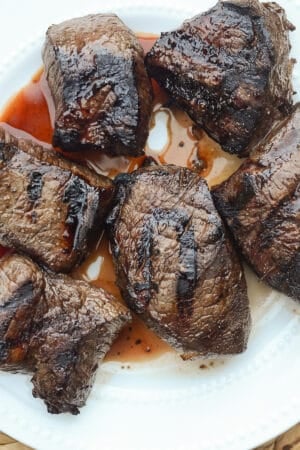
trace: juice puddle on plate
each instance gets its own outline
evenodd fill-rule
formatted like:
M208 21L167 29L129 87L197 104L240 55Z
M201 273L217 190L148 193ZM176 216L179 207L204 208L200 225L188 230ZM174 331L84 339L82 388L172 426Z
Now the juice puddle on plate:
M156 82L152 80L154 95L153 111L150 128L154 128L158 115L164 116L167 129L166 141L162 148L153 150L148 143L145 148L146 155L154 158L158 164L164 164L171 163L198 171L207 181L210 186L220 183L238 168L242 161L236 157L223 152L218 144L208 137L204 131L196 127L192 121L186 114L171 103L166 93L160 88ZM0 121L6 123L19 130L25 131L37 139L51 145L53 129L53 106L42 68L33 77L30 82L15 95L6 106L0 117ZM106 360L128 362L140 361L153 358L171 350L169 346L148 329L139 318L134 317L132 324L125 328L106 356ZM115 275L108 241L105 233L100 241L96 243L89 256L82 266L75 270L72 275L77 278L85 279L95 286L103 288L112 293L122 302L121 294L115 283ZM92 152L88 152L83 156L75 154L64 154L69 158L78 160L99 172L112 177L116 176L120 172L130 172L141 166L144 161L145 157L134 158L124 157L112 158ZM148 51L156 40L156 36L137 33L144 50ZM6 250L0 247L0 258Z

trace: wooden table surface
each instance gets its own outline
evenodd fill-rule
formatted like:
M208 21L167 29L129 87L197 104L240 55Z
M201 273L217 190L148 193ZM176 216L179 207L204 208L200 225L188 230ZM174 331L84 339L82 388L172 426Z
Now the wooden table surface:
M257 448L256 450L300 450L300 423L282 435L271 441ZM16 441L12 438L0 432L0 450L30 450L30 448Z

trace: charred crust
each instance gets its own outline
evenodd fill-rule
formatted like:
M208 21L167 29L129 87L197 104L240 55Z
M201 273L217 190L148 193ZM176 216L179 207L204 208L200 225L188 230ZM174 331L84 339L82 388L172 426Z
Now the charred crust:
M77 177L71 177L71 178L65 188L62 199L64 203L68 203L68 210L66 218L65 223L68 229L70 236L73 236L72 243L73 241L72 247L77 249L80 245L78 229L82 224L86 209L87 205L87 196L88 198L87 186L84 182Z
M197 246L195 240L195 235L193 227L190 227L189 229L183 232L179 239L180 244L179 261L180 265L182 268L178 276L176 289L178 310L180 318L190 317L193 313L194 296L197 280Z
M29 175L29 183L27 188L28 196L31 202L35 202L40 199L42 193L43 183L43 175L44 174L39 171L32 171Z

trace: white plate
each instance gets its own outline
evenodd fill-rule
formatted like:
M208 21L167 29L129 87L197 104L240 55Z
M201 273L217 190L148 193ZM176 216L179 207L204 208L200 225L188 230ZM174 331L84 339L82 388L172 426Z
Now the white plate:
M199 362L182 362L179 357L169 354L147 363L130 364L131 369L122 369L118 363L104 363L99 371L95 385L87 404L76 417L69 415L54 416L47 413L43 403L32 398L30 378L24 375L0 374L0 429L33 447L45 450L62 449L147 450L183 450L239 450L251 448L264 442L295 424L300 418L300 392L299 388L300 370L299 350L300 346L300 306L294 302L257 281L251 273L247 272L254 325L251 333L248 350L243 355L221 360L208 369L201 371ZM185 1L183 7L171 0L165 1L162 8L159 0L147 0L148 7L140 6L141 2L123 1L121 7L111 2L109 8L98 1L91 0L84 10L79 0L65 2L54 0L45 3L35 0L20 2L12 0L1 10L0 57L10 56L10 63L3 62L0 67L0 97L2 105L19 87L25 84L41 64L40 53L43 38L35 39L12 56L8 54L17 41L30 37L33 29L45 29L48 24L89 12L115 10L129 26L136 30L156 33L170 29L180 24L182 20L213 5L214 1ZM281 0L281 4L286 8L289 18L297 25L300 21L300 1ZM293 55L299 55L300 33L299 29L292 35ZM295 86L300 92L299 71L295 77Z

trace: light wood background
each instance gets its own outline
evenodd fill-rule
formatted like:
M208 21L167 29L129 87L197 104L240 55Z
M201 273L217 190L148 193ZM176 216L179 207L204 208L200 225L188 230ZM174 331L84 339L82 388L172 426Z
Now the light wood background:
M300 450L300 423L282 435L271 441L257 448L256 450ZM4 434L0 433L0 450L31 450L30 448L18 442Z

